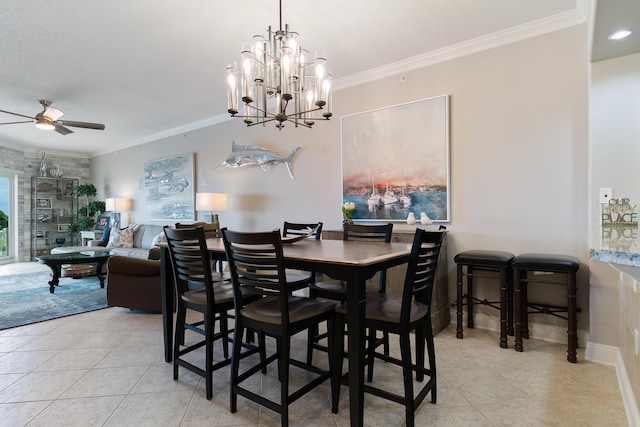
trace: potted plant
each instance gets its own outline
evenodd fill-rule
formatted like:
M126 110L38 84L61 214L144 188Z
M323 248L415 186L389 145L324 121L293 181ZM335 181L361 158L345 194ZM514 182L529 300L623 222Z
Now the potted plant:
M75 193L78 198L78 202L79 206L78 211L78 219L76 223L70 225L69 230L74 233L78 233L82 231L92 230L96 223L96 217L106 210L105 201L93 200L91 199L97 195L97 188L92 184L80 184L75 189Z

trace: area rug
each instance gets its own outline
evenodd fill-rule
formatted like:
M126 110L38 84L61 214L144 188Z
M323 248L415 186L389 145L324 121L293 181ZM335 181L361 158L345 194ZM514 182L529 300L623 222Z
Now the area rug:
M106 288L100 288L98 277L70 278L61 278L54 294L50 293L48 283L52 274L39 272L23 274L0 276L0 330L104 308L107 308L106 293Z

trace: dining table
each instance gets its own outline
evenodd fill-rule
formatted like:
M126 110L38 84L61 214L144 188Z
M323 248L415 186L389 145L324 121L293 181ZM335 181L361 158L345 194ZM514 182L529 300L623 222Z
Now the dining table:
M388 243L353 241L304 239L291 244L283 244L284 267L325 274L333 279L345 281L347 285L347 303L349 307L346 320L347 328L349 373L348 378L350 405L350 426L363 426L364 390L364 357L366 341L365 336L365 283L380 270L407 263L410 255L411 245L406 243ZM172 362L174 289L173 275L168 247L166 242L157 244L161 249L161 279L163 324L165 361ZM225 259L225 249L221 238L206 239L208 251L214 259Z

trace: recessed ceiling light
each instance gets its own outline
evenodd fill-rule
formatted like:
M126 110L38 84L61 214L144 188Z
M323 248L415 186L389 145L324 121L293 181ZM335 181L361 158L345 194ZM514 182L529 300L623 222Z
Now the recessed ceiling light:
M609 41L610 40L618 40L623 39L629 36L632 32L629 30L621 30L615 32L608 36Z

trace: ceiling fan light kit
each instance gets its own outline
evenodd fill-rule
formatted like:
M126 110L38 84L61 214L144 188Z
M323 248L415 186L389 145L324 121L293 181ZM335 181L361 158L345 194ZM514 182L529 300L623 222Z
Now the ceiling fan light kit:
M259 35L253 37L253 43L242 44L240 69L235 61L231 61L227 67L227 83L228 111L233 118L242 118L247 126L264 125L273 120L280 131L287 120L297 126L311 128L316 120L329 120L331 116L331 76L326 69L326 56L323 51L317 50L313 59L308 51L299 46L297 41L298 33L289 30L289 25L282 26L282 0L279 4L280 23L279 30L273 31L269 25L267 39ZM244 115L239 115L239 99L244 105ZM313 115L320 112L320 116Z
M101 130L105 130L105 125L96 123L70 121L64 120L66 121L58 120L65 114L60 110L50 106L51 102L47 100L38 100L44 110L38 113L33 117L17 113L4 110L0 110L0 112L25 118L30 120L0 123L2 125L25 123L34 123L36 128L46 130L54 130L63 136L74 132L66 126L90 129Z

